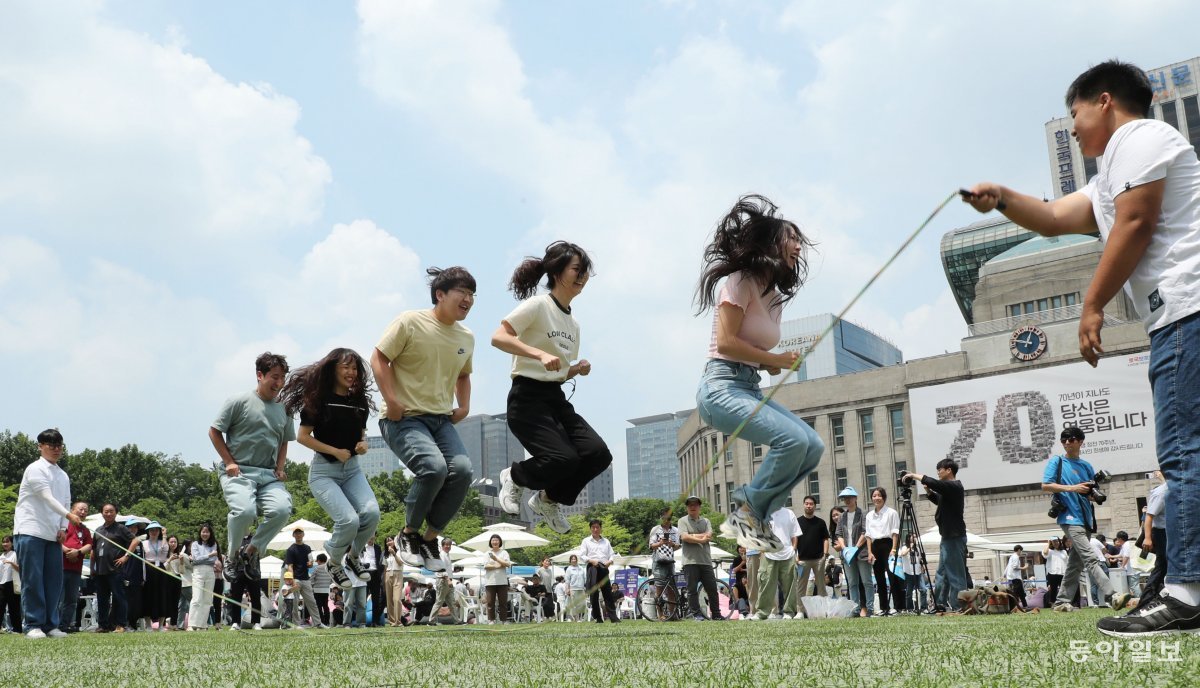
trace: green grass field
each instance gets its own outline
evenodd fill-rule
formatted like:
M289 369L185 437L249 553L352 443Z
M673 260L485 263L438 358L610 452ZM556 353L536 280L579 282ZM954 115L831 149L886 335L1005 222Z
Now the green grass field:
M4 686L314 686L556 686L714 686L978 686L1196 686L1200 672L1200 636L1178 637L1178 662L1169 662L1156 641L1146 662L1135 661L1123 640L1118 658L1100 658L1098 644L1114 641L1093 630L1101 611L979 617L898 617L882 619L703 623L626 621L619 625L560 624L312 631L213 631L197 633L78 634L64 640L30 641L15 635L0 636L0 683ZM1079 664L1071 660L1072 640L1084 645L1092 656Z

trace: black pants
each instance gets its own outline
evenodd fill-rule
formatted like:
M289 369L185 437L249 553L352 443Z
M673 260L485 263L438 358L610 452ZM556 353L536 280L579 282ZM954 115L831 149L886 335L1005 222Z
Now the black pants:
M702 564L688 564L683 566L688 593L688 613L694 617L702 614L699 604L699 590L702 586L708 598L710 612L713 618L719 618L721 614L719 605L720 601L714 571L710 565Z
M243 595L249 593L252 611L251 618L251 623L256 624L260 623L261 599L261 588L258 580L252 580L239 575L230 587L230 591L227 597L244 604ZM227 602L227 610L231 620L231 624L241 624L243 607L232 602Z
M604 616L616 622L614 602L609 577L609 571L607 567L598 565L588 564L587 569L587 586L591 592L590 597L592 608L592 618L596 621L603 621ZM603 612L600 602L601 595L604 601Z
M329 625L329 612L328 603L329 593L318 593L314 592L314 596L320 617L320 622L325 625Z
M385 610L385 596L383 586L383 571L379 570L371 571L371 579L368 583L368 594L371 600L372 606L372 616L368 621L368 625L375 626L383 626L383 618Z
M1164 585L1168 562L1166 549L1168 536L1165 528L1152 528L1153 551L1155 555L1155 565L1143 588L1137 608L1141 608L1148 604L1161 593Z
M1047 591L1043 598L1043 608L1049 608L1053 607L1054 603L1057 598L1059 589L1063 578L1063 574L1047 574Z
M110 631L119 626L124 627L126 623L127 610L125 594L126 590L124 580L118 573L94 574L90 577L96 588L97 622L100 629Z
M1027 609L1028 607L1023 581L1022 579L1009 579L1009 593L1019 600L1021 608Z
M910 608L910 603L908 602L907 587L904 579L900 578L890 571L888 571L889 582L892 599L893 608L901 611Z
M877 594L879 599L879 611L886 613L891 609L888 567L888 558L892 550L893 543L891 538L872 540L870 548L875 557L873 568Z
M564 505L573 505L578 496L591 480L604 471L612 463L612 455L602 438L574 409L566 399L560 383L538 381L519 376L514 378L507 402L507 419L510 430L530 454L530 458L512 465L511 474L517 485L532 490L543 490L552 501Z
M6 611L12 631L19 634L23 632L23 616L21 608L21 598L20 594L14 592L14 586L11 581L0 585L0 620L2 622Z

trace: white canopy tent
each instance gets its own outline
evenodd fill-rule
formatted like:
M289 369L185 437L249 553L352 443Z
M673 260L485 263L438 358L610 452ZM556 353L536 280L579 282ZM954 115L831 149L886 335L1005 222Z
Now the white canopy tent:
M461 546L482 552L486 552L489 548L489 540L492 535L499 535L503 542L503 549L514 549L533 546L543 546L549 544L548 540L527 531L523 527L505 523L497 523L489 526L480 534L469 539L461 544Z
M294 543L293 532L297 529L304 531L304 542L315 550L331 538L331 533L321 525L305 519L299 519L286 525L267 545L267 550L285 550Z

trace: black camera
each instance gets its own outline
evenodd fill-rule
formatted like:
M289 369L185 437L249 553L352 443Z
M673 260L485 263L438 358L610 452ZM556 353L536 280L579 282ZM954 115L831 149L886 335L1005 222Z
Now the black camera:
M901 488L910 487L915 484L915 479L909 471L901 470L896 481L897 488Z
M1051 496L1051 505L1047 513L1050 518L1055 519L1066 510L1066 506L1060 494L1056 493Z
M1092 489L1087 497L1097 505L1103 505L1107 499L1107 495L1099 489L1099 483L1108 483L1112 477L1111 473L1105 470L1100 470L1095 473L1093 480L1083 483Z

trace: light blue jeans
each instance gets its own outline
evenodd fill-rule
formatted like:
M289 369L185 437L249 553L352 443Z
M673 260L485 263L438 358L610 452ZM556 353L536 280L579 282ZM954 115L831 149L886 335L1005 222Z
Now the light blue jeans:
M375 531L381 516L379 506L370 484L361 470L358 456L352 456L347 462L331 462L319 455L314 455L309 468L309 485L313 496L334 522L332 534L324 546L332 561L340 562L347 549L353 547L353 552L361 552Z
M756 444L767 444L770 448L749 484L738 488L730 497L731 501L748 507L754 516L764 520L785 504L793 487L817 466L825 446L816 432L782 405L772 400L751 417L754 409L764 397L759 385L760 380L759 369L749 365L718 359L709 359L696 396L699 415L704 422L725 433L731 433L746 419L751 418L740 434L741 438Z
M368 590L366 586L358 586L353 588L345 594L345 605L344 626L349 627L362 627L367 625L367 592Z
M448 415L417 415L396 422L383 417L379 422L383 438L402 463L415 475L406 498L406 526L418 532L423 524L440 533L455 516L466 497L473 475L471 462L464 446Z
M1200 392L1200 312L1150 333L1151 344L1149 377L1154 398L1157 454L1168 489L1165 507L1165 524L1168 534L1166 583L1171 584L1200 583Z
M852 562L846 563L844 569L849 597L855 604L854 615L858 615L865 605L868 616L874 613L875 587L872 566L866 557L859 558L857 554ZM865 595L865 600L861 599L859 593L859 585L860 581Z
M256 519L258 509L262 510L263 518L251 541L258 553L264 554L268 544L288 522L292 512L292 501L284 483L276 478L272 469L239 465L240 475L232 478L222 473L220 483L224 497L230 510L227 520L229 549L225 551L230 557L237 552L244 537Z

